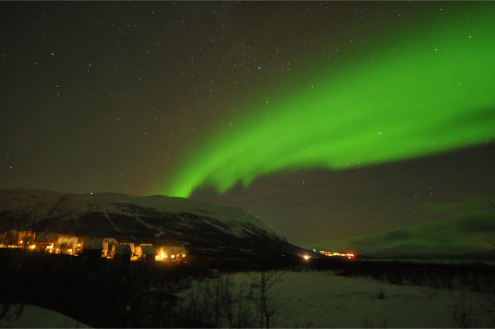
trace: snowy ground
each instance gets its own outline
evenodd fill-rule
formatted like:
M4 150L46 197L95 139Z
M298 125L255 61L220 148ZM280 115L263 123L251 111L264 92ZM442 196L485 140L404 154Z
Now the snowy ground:
M62 314L57 312L48 310L43 308L31 305L25 305L22 312L18 317L16 314L20 305L18 304L10 305L9 311L4 319L0 320L0 328L90 328L88 326ZM0 309L2 309L3 305Z
M296 323L303 325L311 322L311 327L365 327L365 322L368 318L368 326L382 327L386 320L386 327L432 328L457 326L452 317L452 308L455 303L459 303L460 292L410 286L399 286L387 284L364 278L353 278L341 277L325 272L303 272L299 273L289 272L284 275L284 282L280 283L280 294L287 303L284 316L279 317L280 325L285 326ZM468 305L473 305L480 302L480 295L468 292L465 296ZM378 299L379 293L383 292L384 299Z
M436 328L459 327L452 315L455 304L475 318L479 327L489 327L486 321L490 315L486 310L488 303L480 293L445 290L412 286L400 286L392 285L365 278L353 278L341 277L328 272L306 272L284 272L282 281L276 284L280 289L280 299L284 305L282 313L273 319L273 327L306 327L309 323L312 328L333 327L339 328L374 327L405 328ZM252 282L247 274L236 274L234 277L237 284L243 281ZM378 298L383 292L383 299Z
M327 328L385 327L392 328L436 328L459 327L452 316L454 305L458 305L458 309L466 311L479 327L490 327L489 318L490 314L485 310L489 302L479 293L408 286L396 286L366 278L350 278L337 276L330 272L303 272L283 272L282 279L274 286L280 289L280 297L283 307L280 314L273 319L273 327L290 328L298 327ZM11 316L9 320L0 320L0 327L73 328L87 328L87 326L59 313L27 304L21 316ZM234 274L234 279L237 287L242 281L249 285L253 282L248 274ZM187 296L185 291L178 295ZM18 307L11 307L13 312Z

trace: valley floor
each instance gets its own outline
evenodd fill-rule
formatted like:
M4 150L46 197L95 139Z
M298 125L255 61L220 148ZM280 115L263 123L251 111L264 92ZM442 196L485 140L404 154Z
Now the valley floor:
M353 278L338 276L330 272L301 271L303 272L284 272L280 281L274 286L280 289L279 295L282 306L281 313L275 316L272 323L274 327L291 328L298 327L327 328L387 327L392 328L436 328L459 327L453 315L455 304L459 311L463 311L476 321L475 326L490 327L490 314L486 310L489 304L481 293L453 290L436 289L413 286L402 286L392 285L365 278ZM87 327L61 314L30 305L26 305L23 314L19 317L14 316L9 320L0 320L0 327ZM232 275L237 287L242 281L249 285L254 282L246 272ZM187 294L187 290L178 294L184 298Z
M280 288L280 299L284 305L280 315L276 316L273 320L273 327L299 327L328 328L386 327L393 328L436 328L459 327L453 316L454 304L461 311L465 311L471 318L478 322L472 324L482 327L490 327L489 319L490 315L485 309L490 305L481 293L467 292L429 288L414 286L400 286L388 284L365 278L353 278L338 276L330 272L306 272L284 272L282 279L276 286ZM235 282L250 281L249 275L244 274L235 274Z
M351 278L334 275L329 272L303 272L299 273L287 272L284 276L284 281L280 283L280 289L281 298L287 302L284 314L278 317L281 326L289 326L293 324L305 325L311 321L311 327L336 327L340 328L355 327L364 327L427 328L451 327L458 326L452 316L453 305L460 302L460 292L413 286L397 286L379 282L375 280L363 278ZM475 305L484 301L479 294L465 293L465 301L467 305ZM484 322L479 325L485 326Z

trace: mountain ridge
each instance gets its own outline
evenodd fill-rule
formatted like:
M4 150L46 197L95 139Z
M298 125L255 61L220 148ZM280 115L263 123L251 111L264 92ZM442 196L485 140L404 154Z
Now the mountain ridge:
M39 190L15 189L0 190L0 232L11 230L32 230L38 232L46 231L95 237L113 237L117 239L143 243L184 245L192 252L208 255L226 255L233 256L291 254L307 254L307 251L291 244L272 230L264 226L260 220L239 208L214 205L183 198L171 197L157 195L151 196L135 196L111 192L76 194Z

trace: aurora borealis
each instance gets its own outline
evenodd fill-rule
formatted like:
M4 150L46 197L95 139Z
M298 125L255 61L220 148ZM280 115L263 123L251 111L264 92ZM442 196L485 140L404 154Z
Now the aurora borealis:
M495 64L491 55L495 52L495 23L491 21L492 13L487 11L480 19L484 24L463 22L450 30L443 26L436 26L419 38L405 38L394 52L367 54L362 62L341 70L338 74L302 86L262 104L258 104L247 111L248 115L227 126L190 154L169 188L164 190L165 195L189 197L196 187L212 185L222 194L240 180L246 188L256 178L264 174L283 170L324 168L341 169L406 159L482 143L495 137Z
M494 201L495 135L495 40L495 4L488 2L410 2L54 2L9 2L0 4L0 65L2 84L0 120L0 188L40 189L72 193L113 192L140 195L162 194L244 209L296 245L306 245L334 241L370 242L377 251L382 238L398 231L423 232L432 227L451 227L427 223L469 217L465 212L492 212L487 200ZM455 207L470 199L477 200L467 211ZM411 234L419 240L439 234ZM433 211L435 205L457 210ZM448 229L464 239L472 238L453 229Z

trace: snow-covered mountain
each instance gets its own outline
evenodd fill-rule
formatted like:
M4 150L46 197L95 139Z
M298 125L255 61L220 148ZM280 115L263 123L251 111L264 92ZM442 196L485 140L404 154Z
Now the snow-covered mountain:
M30 229L37 232L73 233L78 236L99 237L110 237L123 240L157 244L175 244L184 245L192 252L203 254L228 255L233 256L254 255L302 254L306 251L290 244L285 239L263 225L262 221L238 208L217 206L183 198L160 196L135 196L113 193L70 194L39 190L9 189L0 191L0 232Z

